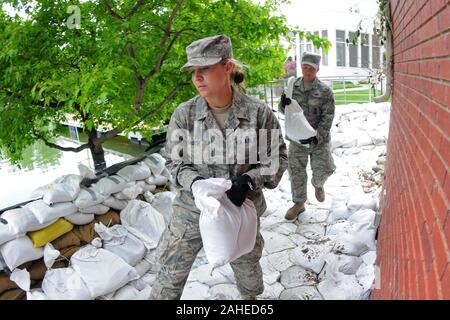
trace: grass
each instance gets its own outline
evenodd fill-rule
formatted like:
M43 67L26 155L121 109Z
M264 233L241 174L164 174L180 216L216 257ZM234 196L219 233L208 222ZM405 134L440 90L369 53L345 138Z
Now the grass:
M352 82L345 82L345 89L355 88L363 87L362 86L360 83L355 84ZM344 89L344 83L342 82L334 82L333 85L333 90L335 90Z
M343 92L339 92L334 94L335 99L335 103L336 105L340 105L352 103L362 103L369 102L369 89L364 89L366 90L362 90L350 91L345 94ZM372 102L376 101L372 90L371 101Z

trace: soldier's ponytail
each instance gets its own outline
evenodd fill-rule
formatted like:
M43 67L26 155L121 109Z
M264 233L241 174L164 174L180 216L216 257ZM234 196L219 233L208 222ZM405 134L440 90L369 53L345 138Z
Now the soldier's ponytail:
M245 92L246 91L246 87L244 82L245 78L244 69L244 65L240 62L234 59L230 59L230 60L234 65L233 69L231 73L231 80L232 84L237 90L241 92Z

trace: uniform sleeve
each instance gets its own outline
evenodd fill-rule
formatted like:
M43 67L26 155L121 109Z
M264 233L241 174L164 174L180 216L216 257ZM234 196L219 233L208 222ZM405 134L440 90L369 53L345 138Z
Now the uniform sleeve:
M265 187L265 188L274 189L279 183L288 165L286 144L283 138L281 129L278 121L274 114L269 107L265 107L263 112L259 120L260 125L258 129L267 129L267 136L268 146L267 151L258 149L259 163L256 167L245 173L251 178L256 188L259 189ZM273 133L277 135L274 137L275 145L277 145L277 149L271 151L271 141Z
M181 112L176 109L172 116L167 131L166 143L164 153L166 160L166 167L170 172L177 188L182 188L187 191L191 191L191 185L194 179L199 176L198 172L193 166L190 161L187 161L187 138L186 134L181 142L179 137L183 136L183 131L185 134L189 131L187 129L186 116L182 116Z
M317 129L317 135L318 143L320 144L327 140L329 136L335 113L335 104L334 95L332 91L330 90L325 104L323 106L322 117L319 122Z

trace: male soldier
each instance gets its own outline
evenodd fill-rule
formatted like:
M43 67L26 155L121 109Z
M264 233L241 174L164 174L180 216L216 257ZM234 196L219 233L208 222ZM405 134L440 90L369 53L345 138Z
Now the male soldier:
M241 65L233 58L230 38L221 35L197 40L186 48L188 63L180 70L192 72L192 81L200 95L178 106L174 112L169 123L165 153L167 160L167 166L171 172L178 191L173 203L173 214L170 222L160 240L156 255L159 259L161 268L152 289L151 299L179 299L181 295L192 265L203 245L199 227L199 211L195 205L191 187L198 179L223 178L232 180L232 187L227 193L228 198L237 206L241 206L247 197L252 200L257 212L259 230L259 217L267 210L262 188L276 188L287 166L287 151L278 122L272 111L262 102L240 92L237 88L244 80ZM273 137L276 146L265 151L261 143L255 143L251 148L248 144L244 153L227 154L227 147L214 152L230 161L213 163L191 161L186 152L186 145L199 146L200 149L210 147L209 140L205 138L204 132L213 130L219 134L214 139L214 146L222 144L222 140L233 136L239 130L253 130L259 135L263 132L270 145ZM253 250L230 263L234 273L237 287L243 299L254 300L264 289L262 271L260 263L264 241L258 230L255 246ZM259 162L248 161L252 152L257 152ZM180 131L187 133L181 140L175 134ZM195 132L199 132L198 139L191 139ZM238 161L238 156L245 156L245 161ZM182 151L176 151L181 142L183 147ZM210 154L206 148L201 154ZM278 165L271 169L273 162Z
M315 198L322 203L325 199L324 185L329 176L332 175L336 168L331 154L330 145L330 131L334 117L335 107L333 91L316 77L319 70L321 56L310 52L305 52L302 57L301 66L303 77L298 78L294 83L292 98L296 100L303 109L305 117L313 128L317 130L317 135L307 140L293 141L289 144L288 159L289 164L288 168L291 184L292 199L295 205L287 211L285 218L288 220L293 220L297 218L299 214L305 211L305 206L304 204L307 199L307 172L306 170L309 158L311 158L312 179L311 182L315 189ZM283 93L279 106L280 111L284 114L286 104L290 104Z

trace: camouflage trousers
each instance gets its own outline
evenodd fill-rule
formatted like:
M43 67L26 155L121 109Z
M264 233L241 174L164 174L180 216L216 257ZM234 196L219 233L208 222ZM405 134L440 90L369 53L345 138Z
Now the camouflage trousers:
M174 210L171 221L162 236L156 250L156 258L159 259L159 271L152 289L150 300L171 300L180 299L191 268L195 260L197 255L203 246L199 228L199 212L194 212L174 205ZM242 296L256 296L263 293L264 288L262 268L259 262L264 244L264 240L259 231L259 217L258 219L258 230L256 242L254 249L249 253L244 255L232 262L230 264L234 274L238 290Z
M288 159L288 171L291 183L292 201L295 203L304 203L307 199L307 181L308 183L307 168L309 157L311 160L312 178L311 182L314 187L323 187L326 181L334 172L336 168L334 162L331 152L330 144L326 143L312 146L309 148L291 142L289 146Z

